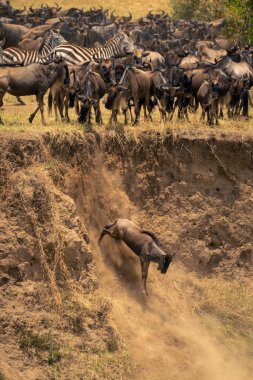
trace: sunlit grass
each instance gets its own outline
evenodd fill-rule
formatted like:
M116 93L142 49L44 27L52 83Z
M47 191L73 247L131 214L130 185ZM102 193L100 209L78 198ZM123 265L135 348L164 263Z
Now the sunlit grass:
M99 7L100 5L107 9L114 10L120 14L118 15L127 15L127 12L130 11L135 19L145 15L150 11L153 10L155 11L163 9L165 11L169 13L171 12L170 4L170 0L160 0L155 2L151 0L144 0L134 1L130 0L120 1L110 0L106 1L98 0L88 0L82 1L78 0L74 0L70 3L69 1L65 0L59 0L58 2L62 9L68 9L72 7L82 8L85 10L89 10L91 6ZM33 4L33 8L40 7L43 1L39 0L23 0L21 5L20 0L12 0L11 3L13 7L22 8L24 4L27 8ZM54 2L47 2L48 5L54 6Z
M115 126L109 128L108 123L110 117L111 111L106 110L102 103L102 112L103 126L93 124L92 129L98 132L107 129L113 130L119 128L124 128L125 131L132 133L148 130L152 130L163 133L168 130L175 131L199 131L211 133L218 131L221 133L238 134L245 136L253 134L253 113L251 109L250 114L250 119L246 120L242 118L235 120L228 120L226 116L224 120L220 120L220 127L210 127L204 122L200 120L200 114L199 110L196 114L189 113L190 122L177 120L176 112L172 121L166 121L166 123L160 123L160 118L158 110L155 110L152 116L154 122L145 122L141 116L141 124L138 126L132 126L130 123L127 127L123 126L123 117L121 114L118 119L120 123ZM77 116L73 109L69 109L70 123L55 121L53 109L52 115L48 116L47 103L47 97L45 97L45 115L47 126L42 126L41 121L40 112L38 112L32 124L28 122L29 115L36 109L35 97L25 97L22 99L26 102L26 106L17 105L15 97L8 95L4 98L4 105L0 111L0 115L5 125L0 125L0 132L7 133L23 133L36 134L48 132L67 132L72 133L85 131L87 128L77 122Z

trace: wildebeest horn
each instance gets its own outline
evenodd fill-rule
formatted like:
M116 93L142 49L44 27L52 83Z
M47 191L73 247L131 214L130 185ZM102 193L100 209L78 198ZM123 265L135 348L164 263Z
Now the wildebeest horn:
M61 7L60 7L58 3L54 2L55 6L56 4L57 10L58 11L59 11L63 8Z
M132 15L131 12L129 12L129 16L124 17L124 18L126 21L130 21L132 19Z
M161 85L160 88L160 89L165 91L169 91L170 87L165 85Z
M159 16L161 17L165 15L165 11L163 10L159 10L156 12L160 12L162 13L158 13L158 17Z
M34 12L33 8L32 8L34 4L32 4L29 8L29 10L31 13L35 13Z
M89 98L84 96L85 95L77 94L77 98L80 100L89 100Z
M19 11L20 14L23 14L27 9L25 5L24 4L24 9Z
M151 21L146 17L142 17L141 20L141 22L145 23L149 23Z
M115 10L111 12L110 17L111 18L115 19L114 20L118 17L116 16L114 16Z
M117 85L117 88L120 90L128 90L129 88L125 86L121 85L123 84L118 84L120 85Z

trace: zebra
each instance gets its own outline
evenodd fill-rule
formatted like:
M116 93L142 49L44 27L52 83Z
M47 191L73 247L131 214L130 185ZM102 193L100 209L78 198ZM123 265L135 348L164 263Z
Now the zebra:
M57 31L50 30L46 35L42 44L39 49L29 51L21 49L22 48L12 47L8 48L3 51L2 59L2 63L7 64L15 64L25 66L29 65L32 63L43 63L41 57L48 55L55 47L61 44L68 43Z
M134 46L132 40L124 32L120 32L112 38L102 47L96 48L87 48L76 45L68 44L61 44L54 48L52 52L49 56L51 58L56 57L63 58L67 65L81 65L89 62L94 59L108 59L114 57L119 57L133 52ZM44 59L41 60L44 61Z

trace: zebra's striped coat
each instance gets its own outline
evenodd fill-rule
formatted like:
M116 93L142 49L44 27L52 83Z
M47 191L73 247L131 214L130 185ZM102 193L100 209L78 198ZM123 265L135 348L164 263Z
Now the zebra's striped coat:
M52 30L50 30L47 34L40 48L41 49L28 51L15 47L8 48L3 51L2 58L2 63L7 64L14 64L26 66L32 63L43 63L43 57L48 56L54 48L60 44L67 42L59 33Z
M68 65L81 65L85 63L89 62L93 60L93 58L100 59L107 59L109 58L123 56L129 53L132 53L134 48L132 40L123 32L120 32L108 41L103 47L99 48L87 48L75 45L69 44L62 44L58 46L53 50L51 58L58 57L62 57L67 64Z

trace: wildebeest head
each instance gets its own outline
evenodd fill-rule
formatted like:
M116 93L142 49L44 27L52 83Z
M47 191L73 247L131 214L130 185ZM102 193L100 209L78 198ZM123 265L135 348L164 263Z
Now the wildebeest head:
M99 71L101 75L105 82L105 83L109 83L111 82L110 75L110 71L113 64L113 60L109 59L103 59L100 63Z
M173 254L168 254L161 256L160 261L159 259L159 264L158 268L162 274L166 274L167 271L172 260L175 255L175 253Z

